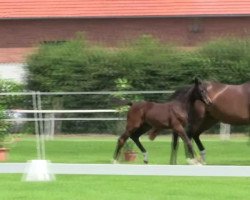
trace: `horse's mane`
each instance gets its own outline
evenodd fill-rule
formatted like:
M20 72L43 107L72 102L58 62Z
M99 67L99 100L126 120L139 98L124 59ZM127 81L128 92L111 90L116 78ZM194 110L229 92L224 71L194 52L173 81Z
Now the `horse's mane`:
M186 97L188 92L190 92L190 89L194 86L190 85L185 85L187 86L184 86L176 90L169 98L169 100L181 100Z

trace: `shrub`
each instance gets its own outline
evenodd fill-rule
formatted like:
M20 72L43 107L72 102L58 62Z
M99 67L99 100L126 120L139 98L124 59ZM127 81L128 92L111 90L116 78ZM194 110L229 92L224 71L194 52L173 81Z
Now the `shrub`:
M0 108L0 148L4 147L4 144L6 136L10 133L9 132L10 123L4 120L5 119L7 118L5 110L1 105Z
M249 81L250 71L250 39L228 38L220 39L208 43L202 46L200 50L200 53L203 59L209 61L206 64L207 71L209 74L209 79L213 79L228 83L240 83L244 82Z
M202 45L199 49L187 50L179 49L175 46L171 44L164 44L151 36L144 35L136 40L116 48L110 48L102 46L95 46L86 41L83 36L77 37L69 41L55 45L41 45L37 52L32 55L28 60L27 64L28 78L28 89L38 91L111 91L119 89L115 83L118 80L125 80L129 83L129 87L125 90L173 90L179 87L192 83L193 77L198 76L203 79L213 79L227 83L241 83L249 80L250 74L250 40L230 38L216 40ZM76 108L88 109L109 108L114 107L108 96L104 97L95 96L86 98L82 98L73 95L66 98L61 96L54 97L48 100L44 108L55 109L78 109ZM152 96L140 95L141 99L154 101L166 101L168 96L160 94ZM65 131L75 129L79 131L82 122L64 122ZM101 128L106 127L106 122L100 122L90 126L89 130L85 123L84 129L89 131Z

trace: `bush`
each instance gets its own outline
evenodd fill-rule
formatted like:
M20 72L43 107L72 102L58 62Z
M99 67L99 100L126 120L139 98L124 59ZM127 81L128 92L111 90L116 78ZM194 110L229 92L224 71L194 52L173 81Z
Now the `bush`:
M14 108L23 107L25 104L25 97L23 96L14 95L2 96L1 94L0 99L0 106L1 106L6 109L10 109ZM17 83L12 81L4 80L0 80L0 92L4 93L13 92L22 92L24 89L24 85L22 84Z
M31 99L30 96L13 95L9 95L5 96L4 95L0 95L0 118L1 122L0 126L1 126L0 131L3 137L6 133L7 129L7 127L9 132L13 132L13 130L17 130L17 126L19 130L23 124L17 123L8 123L2 120L3 119L10 118L14 116L10 114L13 113L9 111L12 109L21 109L19 108L27 109L31 107L32 107ZM22 84L11 81L5 80L0 80L0 92L4 92L8 93L15 92L20 92L24 91L24 85Z
M28 78L28 89L38 91L112 91L117 90L116 83L117 80L126 80L130 87L126 90L174 90L185 85L192 83L194 77L198 76L203 79L212 79L228 83L241 83L249 80L250 74L250 42L248 39L244 40L228 38L214 41L204 44L199 49L187 50L179 49L175 46L171 44L164 44L152 37L147 35L143 35L135 41L123 45L115 49L102 46L95 46L87 42L84 37L78 35L75 39L55 45L47 44L41 45L37 52L32 55L28 60L27 64ZM72 95L68 97L57 96L46 100L46 103L43 108L54 109L75 109L79 108L86 109L110 108L115 107L108 96L103 97L100 102L100 96L94 96L90 99ZM161 102L167 100L167 95L157 95L150 97L144 95L140 95L141 99ZM65 131L76 129L80 131L81 122L64 122ZM101 122L91 126L94 130L101 129L106 126L106 122ZM91 128L85 126L84 130Z
M209 76L207 78L216 80L227 83L233 83L235 84L244 82L249 81L250 71L250 39L226 38L210 42L202 46L200 53L203 59L203 60L207 60L206 65L207 71Z
M9 133L9 131L10 123L4 120L5 119L7 118L6 114L5 109L2 109L4 108L0 106L0 148L4 147L4 142L6 137Z

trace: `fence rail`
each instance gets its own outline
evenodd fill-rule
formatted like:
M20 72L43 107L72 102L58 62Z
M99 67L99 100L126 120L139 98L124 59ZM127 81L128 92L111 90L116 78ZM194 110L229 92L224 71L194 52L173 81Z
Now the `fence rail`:
M124 164L120 165L106 164L71 164L51 163L50 166L51 172L55 174L85 174L108 175L151 175L155 176L159 175L168 176L229 176L250 177L250 167L246 166L181 166L177 165L173 166L165 165L128 165ZM35 121L37 141L37 149L38 159L45 159L45 147L43 134L38 134L43 132L44 128L42 124L46 121L52 122L51 129L53 132L53 122L56 120L124 120L124 118L107 118L109 117L101 118L55 118L53 115L57 113L82 113L103 112L110 113L118 111L112 109L94 110L42 110L41 101L41 95L78 95L101 94L139 94L137 93L146 94L166 93L170 94L174 91L124 91L120 92L114 91L100 91L98 92L27 92L5 93L0 93L0 95L31 95L33 98L33 102L34 110L14 110L14 112L23 113L33 113L35 118L26 118L6 119L10 121ZM0 173L25 173L27 163L2 163L0 166ZM48 117L44 117L47 113ZM49 117L50 114L54 117Z
M49 163L49 169L50 173L55 174L70 174L93 175L129 175L152 176L200 176L219 177L217 176L226 177L250 177L250 166L201 166L179 165L142 165L120 164L76 164L54 163ZM28 163L2 163L0 166L0 173L26 173Z
M123 94L171 94L175 91L169 90L158 90L154 91L101 91L83 92L39 92L40 95L84 95L99 94L106 95ZM0 96L17 95L33 95L34 93L34 91L29 91L31 92L4 92L0 93Z
M126 118L112 117L99 118L97 117L93 118L90 117L86 118L43 118L38 120L41 121L50 121L48 122L55 121L117 121L126 120ZM26 122L38 121L37 119L31 118L20 118L16 119L5 119L6 121L13 122L20 122L24 121L22 122L28 121Z
M13 112L18 113L33 113L31 114L37 113L41 113L45 114L47 113L51 114L55 113L53 114L60 113L117 113L118 111L114 109L96 109L94 110L12 110Z

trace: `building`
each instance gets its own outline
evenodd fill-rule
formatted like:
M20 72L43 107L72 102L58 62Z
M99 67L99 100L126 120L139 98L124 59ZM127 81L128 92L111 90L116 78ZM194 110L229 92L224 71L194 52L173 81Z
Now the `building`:
M17 66L22 67L22 63L25 63L26 56L33 51L41 42L64 41L74 37L76 32L84 32L87 38L91 41L104 44L108 46L115 46L122 41L128 41L137 37L143 34L149 34L159 39L164 42L172 42L185 47L195 46L202 42L210 40L218 37L231 36L248 37L250 32L250 2L242 0L235 1L231 0L187 0L183 1L179 0L91 0L24 0L10 0L6 1L0 0L0 62L6 66L12 67ZM18 64L10 64L8 63L20 63Z

